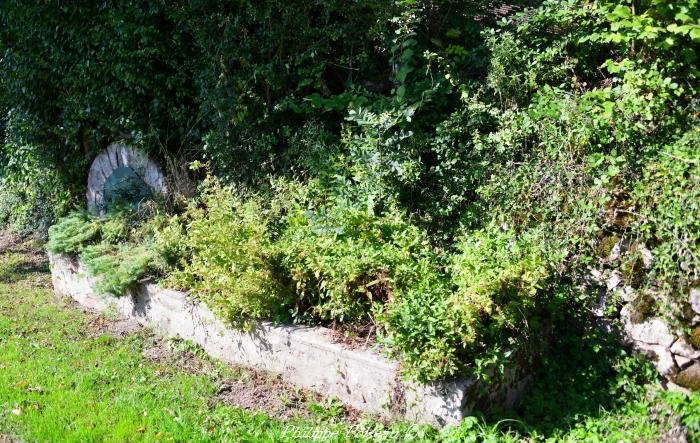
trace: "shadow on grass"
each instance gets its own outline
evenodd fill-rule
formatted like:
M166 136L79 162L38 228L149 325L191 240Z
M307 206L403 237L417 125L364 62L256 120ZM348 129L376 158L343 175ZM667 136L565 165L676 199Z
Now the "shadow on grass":
M0 254L0 283L16 283L34 276L48 274L50 270L48 261L45 255L39 250L25 247L9 249Z
M499 429L512 431L524 436L534 434L546 437L565 433L574 425L587 417L598 417L605 411L616 411L634 398L639 398L645 390L644 385L657 378L655 370L648 361L625 348L619 334L606 332L581 318L566 318L558 322L553 331L551 347L538 368L535 380L522 397L515 409L506 411L491 411L486 417L486 423L492 425L502 422Z

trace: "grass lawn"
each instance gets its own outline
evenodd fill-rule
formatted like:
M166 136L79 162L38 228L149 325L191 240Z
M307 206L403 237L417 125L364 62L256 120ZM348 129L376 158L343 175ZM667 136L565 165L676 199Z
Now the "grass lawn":
M163 340L140 328L122 328L117 320L84 311L70 301L58 299L52 294L47 263L33 243L16 243L10 246L0 244L0 442L29 441L239 441L243 442L316 441L509 441L521 439L539 439L609 441L655 440L662 437L692 436L699 429L700 401L697 395L690 398L677 394L662 394L649 387L627 406L583 414L564 423L560 418L543 431L523 420L498 422L494 419L468 419L459 427L438 432L426 427L415 427L400 423L389 426L349 413L336 402L318 398L246 370L229 367L209 360L195 346L173 340ZM251 395L226 396L232 393L255 393L264 412L255 412L255 402L238 407ZM531 398L545 398L541 390L531 393Z

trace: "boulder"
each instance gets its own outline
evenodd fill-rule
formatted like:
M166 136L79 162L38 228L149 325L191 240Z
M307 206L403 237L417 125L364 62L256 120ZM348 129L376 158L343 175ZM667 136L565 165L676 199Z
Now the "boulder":
M700 314L700 289L698 288L693 288L690 290L689 301L690 305L692 309L696 314Z
M656 368L661 375L665 377L670 377L674 375L678 372L678 368L672 354L666 347L658 345L652 345L641 343L636 343L636 347L652 360Z
M648 270L653 266L654 262L654 258L652 252L648 249L644 243L642 243L637 246L637 250L641 257L644 269Z
M621 314L624 324L624 329L627 335L632 341L658 345L668 348L674 343L675 338L664 321L659 318L654 318L638 323L631 322L631 314L629 305L622 308Z
M614 290L616 288L622 283L623 279L622 274L618 271L613 271L609 277L606 282L607 289L610 291Z
M700 391L700 362L696 362L677 373L673 378L674 382L679 385L696 391Z
M690 366L690 365L694 363L694 360L678 355L674 355L674 359L676 363L676 364L681 370L686 368Z
M689 344L685 338L681 337L671 346L670 351L674 354L679 355L685 357L689 359L696 359L700 358L700 351L695 349Z

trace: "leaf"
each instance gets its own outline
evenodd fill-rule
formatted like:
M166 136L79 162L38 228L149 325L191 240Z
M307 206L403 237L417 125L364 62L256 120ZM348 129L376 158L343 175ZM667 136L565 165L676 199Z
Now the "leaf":
M631 8L629 6L621 5L617 5L610 15L611 20L614 20L616 18L620 18L622 19L627 18L632 16Z
M404 97L406 92L406 88L405 85L402 85L398 87L396 91L396 94L400 99Z
M692 40L700 40L700 26L696 26L692 29L690 30L689 35Z

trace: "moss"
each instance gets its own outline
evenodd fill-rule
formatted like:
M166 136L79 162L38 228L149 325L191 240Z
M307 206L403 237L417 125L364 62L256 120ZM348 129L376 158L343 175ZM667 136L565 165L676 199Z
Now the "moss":
M690 334L689 335L688 342L696 349L700 349L700 326L696 326L696 327L692 329Z
M641 256L634 245L625 256L620 266L620 269L629 285L635 288L641 288L646 272Z
M677 374L674 378L674 382L681 386L697 391L700 391L700 363L696 363L691 366Z
M645 291L640 291L637 296L632 302L632 306L630 319L633 323L642 323L645 319L654 315L658 310L657 302L651 294Z
M594 248L594 254L598 257L605 259L609 258L612 251L615 246L621 239L617 236L613 235L611 236L605 236L601 238L595 243Z

